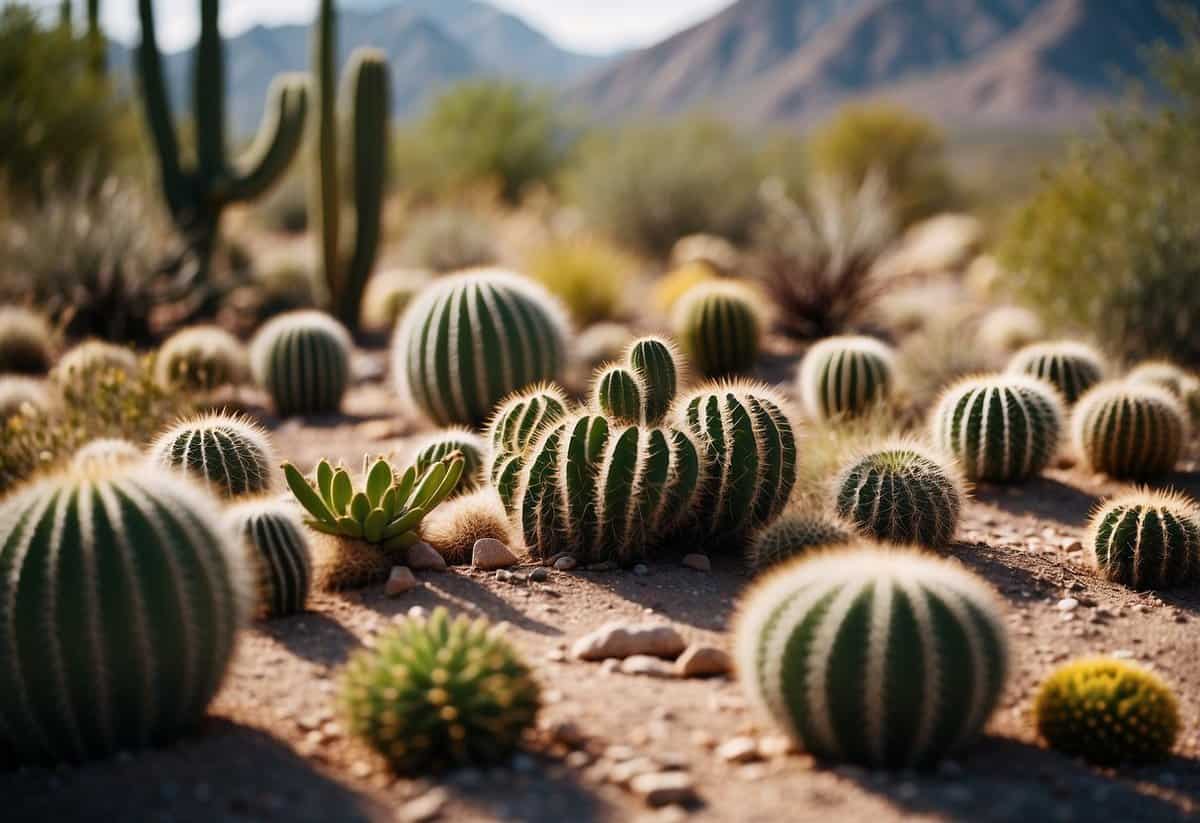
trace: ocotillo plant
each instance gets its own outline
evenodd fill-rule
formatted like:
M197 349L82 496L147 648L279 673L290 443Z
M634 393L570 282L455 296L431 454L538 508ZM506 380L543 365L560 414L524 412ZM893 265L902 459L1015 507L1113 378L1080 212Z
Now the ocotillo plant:
M317 93L311 207L312 220L318 227L318 245L333 314L350 329L356 328L360 320L363 295L376 259L380 235L380 221L387 164L390 94L388 68L385 56L375 49L359 49L353 53L342 82L342 98L351 101L351 108L342 113L351 150L346 156L340 156L336 82L337 46L337 12L334 0L321 0L318 19L314 29L313 58ZM354 242L343 242L342 231L351 222L342 215L344 201L352 201L354 210Z
M231 204L256 199L280 179L302 143L308 104L308 80L302 75L283 75L274 80L261 133L244 158L229 160L225 134L226 93L222 43L219 28L219 0L200 0L200 32L192 74L193 116L196 144L196 164L185 168L168 96L161 54L157 44L152 0L139 0L142 40L136 56L147 123L157 152L161 183L170 215L196 258L202 279L207 273L218 236L222 212Z

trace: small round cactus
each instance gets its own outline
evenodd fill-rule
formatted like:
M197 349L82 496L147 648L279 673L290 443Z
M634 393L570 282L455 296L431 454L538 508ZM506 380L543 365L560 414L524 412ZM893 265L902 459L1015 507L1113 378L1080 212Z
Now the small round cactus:
M719 377L749 372L757 360L765 325L764 312L756 295L745 286L732 282L720 281L697 286L686 293L678 302L674 310L673 325L675 335L693 367L701 374L708 377Z
M641 380L634 372L623 366L610 366L601 370L595 377L592 399L593 407L617 423L638 425L642 418L645 390Z
M177 473L138 463L96 466L46 478L4 502L0 517L0 621L7 629L0 634L0 738L22 763L76 762L166 743L194 730L221 684L250 601L249 575L243 550L223 525L217 502L206 492Z
M1182 726L1177 701L1170 687L1157 675L1135 664L1114 659L1094 658L1070 662L1056 670L1042 685L1034 704L1034 717L1038 733L1053 749L1103 766L1142 765L1163 761L1169 757Z
M1024 481L1041 473L1056 455L1064 425L1064 412L1061 399L1050 383L1021 375L1000 375L963 379L946 390L937 404L931 418L931 436L939 448L957 457L969 480L1004 483Z
M409 306L398 325L392 345L392 367L395 386L408 403L439 425L459 424L475 426L484 422L501 399L530 385L557 378L565 366L567 325L563 310L544 288L526 278L498 270L476 270L440 279L424 291Z
M499 493L506 508L511 508L524 460L530 448L545 429L565 418L570 410L571 404L561 389L552 384L542 384L512 395L500 404L488 425L485 436L490 448L488 463L488 476Z
M217 326L196 326L183 329L168 338L160 348L155 359L155 380L161 387L182 389L198 392L209 392L221 387L240 385L246 381L249 370L246 350L240 341L228 332Z
M1200 379L1188 371L1168 361L1147 361L1138 365L1126 375L1126 380L1133 383L1145 383L1156 385L1169 391L1183 402L1200 387Z
M497 764L511 755L535 720L540 706L540 688L516 650L482 619L471 622L464 615L452 620L445 608L437 608L429 617L411 616L377 639L374 650L359 652L344 669L338 698L351 732L376 749L400 773L437 771L456 766Z
M0 376L0 425L9 418L27 411L35 413L44 413L52 409L56 402L55 395L43 380L21 376Z
M474 544L480 539L491 538L510 546L514 544L511 527L504 506L496 491L488 486L446 501L427 516L422 527L422 537L452 565L466 564L471 562Z
M877 447L854 461L842 471L835 485L835 504L838 515L863 535L894 544L912 544L940 549L950 543L956 533L964 498L963 483L956 467L913 443L898 442Z
M107 465L141 461L144 456L142 450L132 442L119 438L101 438L90 441L77 450L72 458L71 464L78 469L100 468Z
M895 357L891 347L873 338L857 336L839 336L825 339L812 346L806 354L799 371L799 390L806 414L813 420L822 421L861 414L889 397L894 383Z
M1072 405L1093 386L1104 379L1106 368L1104 357L1092 347L1072 340L1032 344L1018 351L1010 360L1006 370L1012 374L1022 374L1048 381L1060 391L1068 405Z
M280 315L267 323L259 330L251 344L250 359L255 379L271 396L278 412L283 417L337 413L351 378L352 340L343 326L330 316L318 311L304 310Z
M463 456L465 463L457 491L470 491L479 484L488 447L484 438L468 429L452 427L432 434L418 441L414 449L415 456L413 460L418 474L422 474L436 463L456 451Z
M79 379L83 375L101 370L105 371L116 370L130 377L140 373L141 365L135 352L129 348L97 340L89 340L74 347L63 354L51 372L51 376L57 383L62 384Z
M1153 385L1114 381L1098 385L1080 399L1073 411L1071 425L1075 448L1091 470L1118 478L1150 478L1168 474L1177 463L1187 439L1189 424L1187 415L1180 403L1169 391Z
M232 497L265 493L272 490L276 461L274 450L264 430L245 419L217 414L182 422L160 435L150 449L150 459L166 467L183 469L209 484L225 496Z
M231 506L226 513L226 520L233 533L242 536L258 585L257 609L260 615L270 618L284 616L304 611L312 582L313 572L309 546L294 507L275 500L250 500Z
M849 531L843 526L832 519L821 515L812 515L799 512L786 512L776 520L755 533L749 545L746 562L754 571L763 571L817 550L847 544L851 539Z
M979 734L1002 695L1009 667L1007 632L998 596L984 581L953 563L914 552L860 548L830 551L784 566L766 576L742 602L735 624L735 654L740 681L748 697L806 750L821 759L875 767L904 768L928 766L961 750Z
M55 333L46 319L41 315L27 309L15 306L0 306L0 374L44 375L49 371L53 361Z
M1089 541L1097 569L1108 580L1137 589L1164 589L1191 583L1200 578L1200 523L1194 501L1178 493L1142 491L1119 497L1107 503L1093 515Z

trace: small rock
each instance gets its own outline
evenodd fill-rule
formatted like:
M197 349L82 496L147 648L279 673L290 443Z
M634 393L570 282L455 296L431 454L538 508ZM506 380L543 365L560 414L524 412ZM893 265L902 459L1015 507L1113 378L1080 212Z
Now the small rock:
M646 576L650 573L648 567L644 564L636 564L633 568L633 574L636 576Z
M696 802L697 798L692 777L685 772L677 771L641 774L631 781L630 788L637 795L649 806L658 807L669 805L687 805Z
M620 665L620 671L627 674L663 678L674 678L676 674L675 666L657 657L639 654L626 657Z
M410 823L426 823L438 817L448 801L448 796L445 790L441 788L434 788L414 799L407 802L400 808L398 816L400 820Z
M708 556L703 554L693 553L685 556L682 561L683 566L703 572L711 572L711 562Z
M662 768L653 760L646 757L635 757L635 758L616 764L608 771L608 781L619 786L628 786L633 780L642 775L660 772Z
M447 564L443 556L431 547L428 543L422 541L410 546L406 553L407 566L413 570L422 571L442 572L447 570Z
M1081 541L1077 540L1064 541L1064 550L1069 553L1081 552L1083 549L1083 545Z
M1118 660L1128 660L1133 659L1135 655L1131 650L1125 649L1120 649L1112 651L1111 657Z
M518 559L504 543L493 538L483 538L475 542L472 554L472 567L484 570L495 570L517 565Z
M391 571L385 586L385 595L389 597L396 597L421 585L407 566L394 566Z
M761 759L757 741L751 737L742 737L732 738L719 746L716 751L717 756L726 762L742 764L754 762Z
M546 582L550 576L549 570L544 567L535 567L528 575L527 579L531 582L535 582L539 583Z
M707 645L694 644L686 649L675 662L675 670L678 677L688 678L727 675L732 669L732 661L728 653L721 649Z
M1056 607L1059 611L1066 612L1070 612L1076 609L1080 604L1079 599L1071 597L1061 599L1057 602Z
M565 555L556 559L553 564L555 569L561 571L569 571L575 569L579 563L573 556Z
M770 759L792 754L798 751L796 744L791 738L780 735L771 735L762 738L758 744L758 751L762 757Z
M572 749L582 748L589 740L576 723L569 721L561 720L549 724L545 729L548 736L553 740Z
M666 624L633 624L613 621L578 639L572 647L571 656L577 660L596 661L612 658L622 659L635 655L646 655L668 659L675 659L686 649L686 642L675 628Z

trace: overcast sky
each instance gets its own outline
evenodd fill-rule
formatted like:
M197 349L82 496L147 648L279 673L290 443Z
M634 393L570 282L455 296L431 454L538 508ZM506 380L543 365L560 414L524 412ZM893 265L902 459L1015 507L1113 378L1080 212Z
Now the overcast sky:
M565 46L581 51L600 52L649 44L709 15L717 9L730 4L731 0L493 0L493 4L518 14ZM225 0L222 4L222 26L227 34L239 32L258 22L297 22L311 19L316 0ZM155 0L160 39L165 48L173 49L188 45L195 35L198 0ZM101 9L109 36L129 42L136 37L136 0L103 0ZM39 6L57 7L59 0L35 0Z

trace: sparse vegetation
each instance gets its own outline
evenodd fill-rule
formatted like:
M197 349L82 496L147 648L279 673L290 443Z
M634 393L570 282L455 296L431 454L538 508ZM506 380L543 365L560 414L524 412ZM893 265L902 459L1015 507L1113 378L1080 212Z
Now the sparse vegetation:
M583 327L597 322L613 320L621 314L629 285L637 267L637 262L609 244L595 239L578 237L555 241L537 251L530 260L529 275L541 283L566 305L577 327Z

